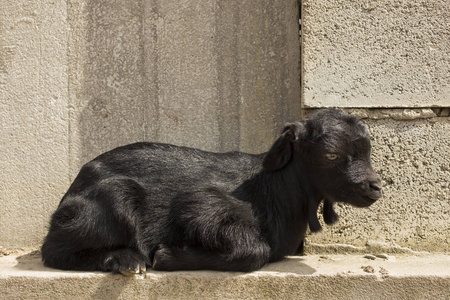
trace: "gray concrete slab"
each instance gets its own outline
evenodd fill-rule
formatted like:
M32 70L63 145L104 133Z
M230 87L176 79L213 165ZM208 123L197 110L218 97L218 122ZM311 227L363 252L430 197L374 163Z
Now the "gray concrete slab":
M448 57L450 56L450 33L448 25L450 2L446 0L422 0L408 1L388 0L366 1L340 0L303 0L302 23L303 75L302 86L303 102L306 107L415 107L450 106L450 65Z
M298 33L298 0L254 1L174 1L170 0L140 1L119 0L115 1L70 0L64 1L21 1L2 1L0 5L0 171L0 245L8 247L38 246L43 240L50 216L82 165L99 154L120 145L142 141L166 142L216 151L238 150L259 152L266 151L286 122L300 119L300 43Z
M270 264L259 271L251 273L234 273L203 271L189 272L158 272L149 270L145 276L128 277L97 272L71 272L50 269L43 267L38 253L8 255L0 258L0 281L1 297L5 299L185 299L448 299L450 295L450 255L434 254L388 256L377 253L366 258L361 255L338 255L291 257L281 262Z
M0 180L0 245L14 247L18 245L29 246L41 243L47 222L55 203L54 199L61 197L69 182L68 170L69 158L68 112L67 53L67 14L65 1L45 1L2 1L0 5Z

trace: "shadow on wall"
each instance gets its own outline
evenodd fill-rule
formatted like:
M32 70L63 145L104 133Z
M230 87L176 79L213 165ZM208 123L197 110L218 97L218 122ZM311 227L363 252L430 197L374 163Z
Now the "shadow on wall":
M216 1L205 3L201 0L191 0L182 5L175 1L97 1L87 0L82 8L86 19L83 32L85 44L81 46L84 57L75 57L78 66L82 66L83 82L79 83L80 92L77 96L80 109L78 117L79 166L103 152L124 144L141 141L155 141L195 147L212 151L224 151L239 150L247 152L265 152L285 123L300 118L299 60L298 27L298 12L281 0L270 3L261 0L251 4ZM296 15L292 20L295 28L292 40L286 21L291 14Z

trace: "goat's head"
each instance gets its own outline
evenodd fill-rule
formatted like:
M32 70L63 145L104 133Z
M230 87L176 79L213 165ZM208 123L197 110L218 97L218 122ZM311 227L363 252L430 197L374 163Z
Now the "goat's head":
M306 177L315 197L333 202L345 202L360 207L369 206L381 197L381 180L372 167L370 158L371 150L369 135L364 125L355 118L347 115L339 110L328 109L319 111L306 120L290 124L285 127L281 135L266 155L263 164L264 169L270 171L279 171L289 164L297 165L296 170L306 170Z

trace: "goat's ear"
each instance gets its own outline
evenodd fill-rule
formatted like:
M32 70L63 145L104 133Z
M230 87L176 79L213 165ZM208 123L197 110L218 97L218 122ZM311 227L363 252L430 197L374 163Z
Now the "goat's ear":
M287 124L284 129L281 135L275 142L270 149L264 158L263 163L263 169L270 171L274 171L282 168L288 163L291 158L293 150L293 142L297 141L302 133L304 132L304 124L300 122L296 122L298 123Z

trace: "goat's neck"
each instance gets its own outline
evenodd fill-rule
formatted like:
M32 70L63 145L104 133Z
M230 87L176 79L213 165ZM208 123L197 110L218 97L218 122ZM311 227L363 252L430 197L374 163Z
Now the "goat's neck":
M312 232L319 232L322 228L319 221L317 217L317 213L318 207L321 201L322 201L322 197L316 192L314 188L311 184L308 178L306 168L301 162L300 172L299 172L301 179L300 181L304 183L304 188L306 192L308 207L308 223L309 227Z
M288 222L291 226L293 222L303 222L302 217L304 218L307 214L309 198L314 197L313 191L309 186L307 179L306 174L301 165L292 162L287 164L284 168L278 171L269 171L261 170L258 172L247 181L245 190L251 193L252 202L254 203L269 214L273 214L274 218L280 217L287 219L279 221ZM282 212L289 212L288 214Z
M271 172L262 170L258 172L248 180L243 188L243 192L247 194L246 198L251 201L255 211L261 218L262 223L266 236L274 249L273 257L281 257L284 255L294 254L302 241L307 228L308 219L310 214L309 198L314 196L307 182L302 174L301 165L290 162L282 170ZM316 216L316 210L313 215Z
M300 226L307 221L311 231L316 232L322 229L317 217L317 209L322 199L314 190L308 178L305 165L299 161L291 161L282 169L274 172L261 170L255 174L252 178L247 181L245 191L251 193L252 202L257 205L257 209L270 215L270 220L282 218L278 221L290 226ZM289 212L288 214L282 212Z

